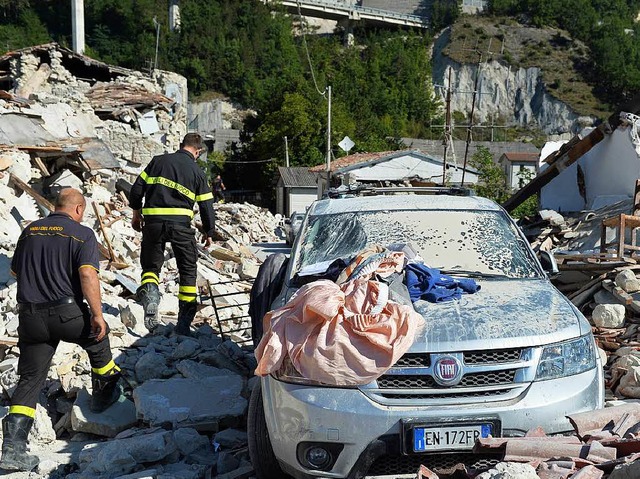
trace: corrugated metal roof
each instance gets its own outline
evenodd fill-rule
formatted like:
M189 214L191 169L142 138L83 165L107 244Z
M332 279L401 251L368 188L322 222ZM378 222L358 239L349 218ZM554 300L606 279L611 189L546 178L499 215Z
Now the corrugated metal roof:
M282 178L285 187L317 187L317 174L313 172L307 167L277 167Z
M387 161L396 158L406 156L412 156L436 163L442 164L443 159L416 149L401 150L370 153L360 153L349 155L332 162L330 168L332 172L339 172L342 170L352 170L354 166L358 165L363 167ZM318 165L309 170L313 172L321 172L325 170L325 165ZM466 171L476 173L476 170L467 166ZM451 162L449 166L454 166Z
M515 152L505 152L500 158L504 157L507 160L511 162L523 162L538 163L539 159L539 153Z
M330 168L332 172L334 172L343 168L354 165L367 163L373 160L380 159L387 157L391 158L397 156L398 151L384 151L386 152L364 153L358 153L346 156L332 162ZM311 168L311 172L320 172L325 171L326 166L323 164ZM411 152L413 150L402 150L401 153L404 154Z

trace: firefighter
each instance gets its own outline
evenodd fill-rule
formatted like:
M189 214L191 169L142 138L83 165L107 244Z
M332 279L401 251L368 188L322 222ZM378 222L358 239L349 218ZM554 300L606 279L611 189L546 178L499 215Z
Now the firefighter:
M204 173L197 165L196 160L206 149L201 136L196 133L188 133L184 138L178 151L174 153L155 156L132 185L129 201L134 211L132 225L135 230L142 232L141 264L143 271L137 295L145 310L145 326L150 332L158 326L157 314L160 297L159 288L160 272L164 259L165 243L170 242L175 255L180 277L178 297L179 303L178 320L175 330L177 334L188 335L197 309L196 270L197 253L195 231L191 226L194 203L198 202L203 228L202 242L208 247L213 240L225 240L214 229L213 196Z
M20 354L18 366L19 381L11 399L9 414L2 420L3 438L0 469L30 471L39 464L38 457L26 454L27 438L34 421L38 397L45 382L52 358L60 340L80 345L88 354L92 370L92 398L90 407L93 412L103 412L121 396L120 369L113 361L108 335L109 329L103 317L98 272L99 263L97 240L92 230L80 224L86 207L86 200L78 190L67 188L61 191L56 201L55 211L46 218L31 223L20 235L12 261L11 271L17 280L17 297L19 314L18 343Z

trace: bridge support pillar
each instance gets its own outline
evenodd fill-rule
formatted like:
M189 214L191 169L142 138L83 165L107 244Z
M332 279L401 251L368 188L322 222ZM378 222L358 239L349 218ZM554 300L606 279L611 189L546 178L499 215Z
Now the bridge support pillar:
M350 47L355 45L355 41L354 30L356 24L356 20L350 18L348 19L342 19L338 21L338 27L342 30L343 34L343 41L345 46Z

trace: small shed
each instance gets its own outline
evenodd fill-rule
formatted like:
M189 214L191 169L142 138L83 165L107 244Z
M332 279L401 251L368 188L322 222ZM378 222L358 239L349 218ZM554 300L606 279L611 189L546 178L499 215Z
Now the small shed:
M279 177L276 189L276 212L284 215L288 217L294 212L305 212L308 206L317 199L317 174L313 172L307 167L278 167L279 173Z
M528 177L533 178L537 175L539 168L539 157L538 153L522 152L506 152L500 156L498 162L504 169L507 185L512 188L519 189L523 187L527 182Z

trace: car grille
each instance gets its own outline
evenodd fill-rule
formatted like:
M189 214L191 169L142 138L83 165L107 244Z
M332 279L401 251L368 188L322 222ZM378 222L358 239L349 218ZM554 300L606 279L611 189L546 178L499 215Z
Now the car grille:
M515 376L515 370L506 370L502 371L491 371L466 374L458 385L453 388L445 388L437 384L431 375L384 375L377 379L379 389L411 389L432 388L449 389L490 385L498 385L511 384Z
M403 367L407 368L414 367L430 367L430 358L429 354L421 353L405 353L394 365L394 367Z
M487 470L496 465L501 460L502 455L463 453L445 454L411 455L407 456L401 455L387 455L379 457L372 465L367 473L368 476L403 474L415 474L422 464L437 473L443 473L459 464L464 464L467 468L479 471Z
M515 362L519 361L521 357L521 349L502 349L504 350L482 351L473 351L464 353L464 361L466 365L487 364L495 364Z
M454 397L459 399L464 398L484 398L501 396L509 393L512 389L497 389L493 390L483 391L463 392L455 395L455 396L451 393L440 394L436 393L430 394L413 394L409 395L405 394L397 394L383 392L379 394L383 398L400 400L409 398L418 400L423 399L427 400L436 399L446 399Z
M454 353L463 363L463 374L459 383L452 386L443 386L437 383L433 375L432 360L430 353L408 353L402 356L387 373L378 378L376 382L362 391L373 399L390 404L399 404L407 400L422 400L425 405L437 400L446 400L446 404L455 404L491 400L510 400L522 393L528 384L523 378L532 374L523 372L532 365L526 361L530 356L530 351L523 349L513 348L484 351L469 351L461 353Z

